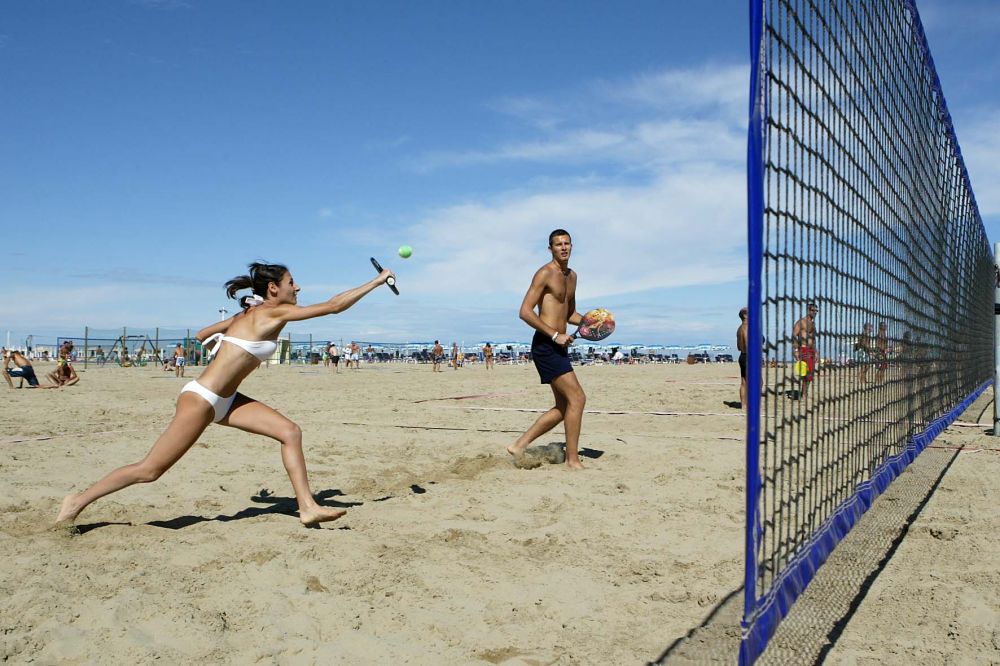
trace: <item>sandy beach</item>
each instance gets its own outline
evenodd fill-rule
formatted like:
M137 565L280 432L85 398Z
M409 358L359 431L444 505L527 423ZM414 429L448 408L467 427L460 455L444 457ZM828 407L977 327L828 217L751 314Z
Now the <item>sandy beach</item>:
M187 455L158 482L130 488L97 502L78 518L76 531L51 528L60 500L117 466L140 459L169 420L183 381L155 368L88 368L76 388L56 391L4 390L6 417L0 430L0 542L7 562L0 572L0 660L20 663L635 664L658 660L674 642L698 626L742 584L744 491L743 415L722 402L739 398L737 365L589 366L576 370L589 397L581 444L587 470L577 474L551 462L561 440L561 427L539 440L543 454L534 469L515 468L504 449L552 400L531 366L470 367L433 374L429 366L387 364L336 374L321 365L260 368L240 390L278 409L302 427L313 490L327 505L348 507L347 517L314 530L301 526L275 441L212 425ZM952 428L938 441L949 447L926 452L954 458L917 518L827 655L827 663L990 663L1000 662L1000 577L995 568L997 441L978 428ZM992 391L968 412L977 417Z

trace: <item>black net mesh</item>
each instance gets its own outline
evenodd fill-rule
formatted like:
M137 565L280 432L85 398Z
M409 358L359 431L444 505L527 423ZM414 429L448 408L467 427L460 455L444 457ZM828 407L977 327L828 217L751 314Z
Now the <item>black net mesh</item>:
M837 510L934 421L948 412L992 377L994 262L914 5L904 0L764 0L759 92L763 106L763 256L760 314L763 335L758 504L755 598L762 599L790 565L829 523Z

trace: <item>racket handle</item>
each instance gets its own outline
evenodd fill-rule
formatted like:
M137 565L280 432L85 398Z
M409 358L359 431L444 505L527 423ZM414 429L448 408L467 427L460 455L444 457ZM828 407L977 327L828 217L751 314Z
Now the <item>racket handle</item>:
M395 278L391 277L386 278L385 282L393 293L398 296L399 292L395 285ZM371 257L370 260L373 266L378 273L382 273L383 269L379 262L373 257Z

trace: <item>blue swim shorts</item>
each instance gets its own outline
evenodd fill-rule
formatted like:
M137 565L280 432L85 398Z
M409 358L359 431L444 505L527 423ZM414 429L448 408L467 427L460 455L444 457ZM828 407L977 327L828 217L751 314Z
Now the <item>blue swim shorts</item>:
M557 344L548 337L540 332L536 332L532 339L531 352L532 360L539 374L542 384L550 384L556 378L568 372L573 371L569 357L567 347Z

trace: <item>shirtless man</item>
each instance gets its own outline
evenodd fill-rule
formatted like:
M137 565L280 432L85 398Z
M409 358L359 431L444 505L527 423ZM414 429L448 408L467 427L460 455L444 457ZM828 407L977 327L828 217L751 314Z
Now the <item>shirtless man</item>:
M39 382L30 361L22 354L15 350L8 350L4 349L3 356L4 361L2 374L10 389L14 389L12 378L18 378L22 380L22 384L26 380L31 388L39 387ZM17 367L9 368L12 363Z
M451 354L451 362L454 370L458 371L457 370L459 366L459 351L458 347L457 342L453 342Z
M328 355L328 360L332 362L336 373L339 373L339 369L340 353L335 343L331 342L329 346L327 351Z
M441 372L441 362L443 358L444 351L438 340L435 340L435 344L431 353L433 365L432 368L432 372Z
M741 378L741 382L739 391L741 407L745 410L747 406L747 344L748 322L748 309L744 306L739 312L741 323L736 334L737 344L737 348L739 352L739 363Z
M494 364L493 357L493 349L489 341L482 349L486 368L488 370L492 369Z
M579 324L583 316L576 311L575 294L578 276L568 265L572 247L570 233L558 228L549 235L549 249L553 259L536 272L520 307L519 317L536 331L532 340L531 355L542 384L550 384L555 400L555 406L540 416L535 423L506 450L515 457L521 456L530 443L563 421L566 437L566 466L571 469L583 469L578 453L579 437L586 397L571 366L567 349L573 340L566 334L567 324Z
M797 396L802 399L806 398L809 386L813 380L815 371L816 355L815 341L816 335L815 318L818 313L818 306L810 301L807 305L807 314L794 324L792 332L794 347L793 356L796 361L802 361L806 363L807 371L805 375L800 377L801 389Z
M186 355L181 343L177 343L174 350L175 377L181 378L185 377Z

